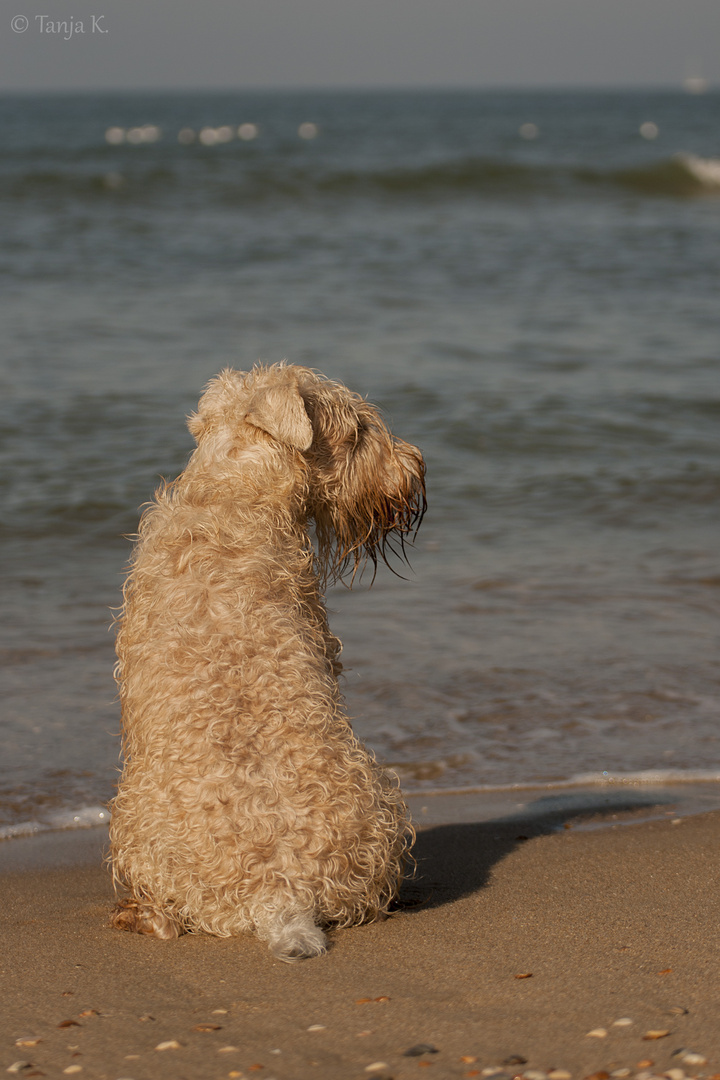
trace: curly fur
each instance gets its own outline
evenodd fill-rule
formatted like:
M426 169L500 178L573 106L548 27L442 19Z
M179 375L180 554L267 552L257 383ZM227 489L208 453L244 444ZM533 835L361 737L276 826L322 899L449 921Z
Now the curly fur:
M386 555L392 534L402 539L418 525L425 508L424 465L419 450L391 436L375 408L343 386L300 366L257 366L248 374L227 370L211 381L188 425L198 445L181 477L160 488L143 514L125 591L117 645L125 766L112 808L111 851L114 878L131 892L114 910L113 925L168 939L188 930L226 936L253 929L281 960L322 954L327 946L321 926L346 926L381 916L397 889L413 833L400 792L353 734L338 687L340 642L329 629L319 584ZM307 531L313 521L318 553Z

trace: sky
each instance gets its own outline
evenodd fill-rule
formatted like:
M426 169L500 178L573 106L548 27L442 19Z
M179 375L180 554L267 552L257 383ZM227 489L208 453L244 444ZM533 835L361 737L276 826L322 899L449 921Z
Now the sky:
M720 83L720 0L0 0L0 90L40 90L388 87L612 87L679 86L688 76L702 76L711 83Z

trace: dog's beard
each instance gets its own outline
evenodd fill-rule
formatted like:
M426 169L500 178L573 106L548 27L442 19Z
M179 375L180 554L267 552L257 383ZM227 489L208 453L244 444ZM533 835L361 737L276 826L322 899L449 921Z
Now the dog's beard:
M380 559L393 571L397 573L393 562L408 563L407 545L413 542L426 510L424 478L425 468L420 452L408 444L395 442L391 459L395 467L376 471L372 479L362 482L355 471L354 483L349 484L330 501L317 502L312 509L318 556L318 568L321 579L328 583L350 578L350 584L370 563L374 576Z

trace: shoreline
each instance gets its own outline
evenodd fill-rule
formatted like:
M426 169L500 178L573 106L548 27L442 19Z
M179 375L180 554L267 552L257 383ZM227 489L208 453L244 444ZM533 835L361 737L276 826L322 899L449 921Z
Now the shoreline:
M498 821L517 822L552 819L557 828L568 822L575 828L606 828L671 817L685 817L720 810L720 780L712 776L695 775L688 777L649 773L634 775L617 774L605 780L580 778L566 781L529 783L498 787L479 786L442 789L412 790L403 785L403 792L416 828L435 825ZM83 837L108 831L109 813L106 806L97 804L54 813L58 821L22 822L17 827L20 831L9 835L4 831L14 826L0 826L0 875L6 866L22 868L26 859L35 868L57 864L58 856L70 865L74 857L72 836ZM78 839L78 857L82 860L86 842L92 849L92 842ZM78 824L67 825L74 817Z
M340 1080L355 1077L473 1077L494 1066L507 1077L561 1070L578 1080L603 1072L643 1080L680 1068L686 1077L720 1075L718 959L714 930L720 915L720 873L715 856L720 832L720 811L600 829L578 827L555 807L542 815L423 825L417 818L419 878L403 886L403 905L385 922L333 932L328 956L290 966L275 961L257 939L186 936L170 943L111 930L107 925L112 899L110 875L102 866L104 828L34 836L0 845L0 882L5 949L0 997L5 1015L0 1072L24 1061L17 1074L124 1080L205 1080L223 1077L274 1080ZM673 1053L681 1049L706 1061L687 1062ZM408 1055L406 1051L424 1045L436 1048Z

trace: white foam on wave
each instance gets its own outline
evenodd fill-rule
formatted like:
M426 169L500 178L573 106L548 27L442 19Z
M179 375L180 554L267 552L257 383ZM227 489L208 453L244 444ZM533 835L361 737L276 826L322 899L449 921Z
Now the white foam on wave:
M720 774L716 771L649 770L635 773L609 772L580 774L566 780L544 783L523 783L467 788L404 791L414 821L422 827L440 825L497 821L518 822L533 819L541 820L550 828L569 827L588 830L672 818L675 823L685 817L720 810Z
M629 773L604 771L600 773L591 773L579 774L567 781L566 786L573 786L593 784L620 785L657 785L682 783L687 784L720 782L720 771L713 770L654 769Z
M681 153L676 155L675 159L692 177L708 187L720 187L720 159L702 157L687 153Z
M44 832L88 828L110 823L110 812L104 807L96 805L64 810L59 810L43 816L42 820L32 820L0 826L0 840L29 836Z
M417 796L479 794L498 794L522 791L545 791L564 790L592 786L627 786L683 784L690 785L710 783L720 783L720 770L694 770L664 769L662 770L647 770L630 773L615 771L590 772L575 775L569 779L544 782L520 781L516 783L497 785L478 785L414 790L404 787L403 792L410 797Z

